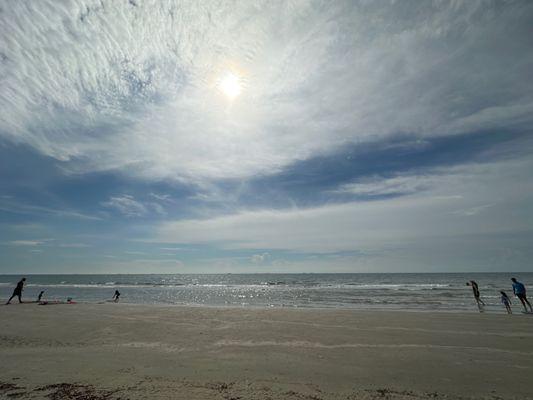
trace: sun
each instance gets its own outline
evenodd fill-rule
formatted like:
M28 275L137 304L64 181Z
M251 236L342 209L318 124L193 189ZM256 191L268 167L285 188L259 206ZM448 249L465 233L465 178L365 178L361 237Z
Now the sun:
M227 73L224 77L220 79L218 86L221 91L230 99L234 99L240 94L242 89L240 80L239 76L232 73Z

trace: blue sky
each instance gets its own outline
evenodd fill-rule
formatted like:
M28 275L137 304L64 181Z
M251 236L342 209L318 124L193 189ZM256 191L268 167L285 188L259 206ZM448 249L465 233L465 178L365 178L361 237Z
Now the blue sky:
M0 9L0 273L391 272L475 271L533 271L533 135L533 41L533 3L525 1L403 2L219 2L97 1L32 2L12 0Z

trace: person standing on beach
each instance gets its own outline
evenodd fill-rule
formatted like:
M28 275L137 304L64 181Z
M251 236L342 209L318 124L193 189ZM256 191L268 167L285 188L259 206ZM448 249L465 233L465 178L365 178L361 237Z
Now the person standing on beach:
M14 290L12 295L7 302L6 305L10 304L10 302L14 297L18 297L19 303L23 303L22 302L21 298L24 284L26 280L26 278L22 278L17 284L16 288Z
M481 312L483 312L483 310L482 306L485 306L485 304L480 298L480 294L479 290L478 285L474 280L471 280L465 284L468 286L472 286L473 293L479 310Z
M527 310L526 303L529 307L531 312L533 312L532 306L531 305L528 300L526 295L526 291L525 287L522 283L517 281L516 278L511 278L512 282L513 292L515 295L521 302L523 306L526 313L528 312Z
M44 291L41 291L38 296L37 301L38 302L40 302L44 293Z
M120 294L121 293L117 290L116 289L113 297L113 301L115 302L118 302L119 300Z

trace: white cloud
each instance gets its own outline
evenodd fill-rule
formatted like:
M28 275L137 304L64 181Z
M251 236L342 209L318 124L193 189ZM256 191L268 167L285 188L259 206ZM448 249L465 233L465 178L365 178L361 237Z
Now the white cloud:
M63 209L56 209L48 207L38 206L24 203L24 202L12 200L12 197L6 197L4 201L0 200L0 211L11 213L42 216L43 215L49 215L64 218L71 218L85 220L101 220L101 218L96 216L82 213L73 210Z
M180 260L176 259L135 259L131 262L146 264L152 264L156 265L163 264L170 264L176 266L182 266L183 264L184 263Z
M270 258L270 254L265 252L266 253L258 254L254 254L250 259L251 262L255 264L261 264L263 263Z
M345 184L333 192L338 193L346 193L355 195L370 196L379 196L401 194L410 194L422 191L434 186L439 180L442 181L442 177L433 175L400 175L390 178L382 179L378 177L368 177L362 182Z
M402 132L436 135L532 124L533 84L529 77L533 61L532 45L528 38L533 5L527 1L498 5L473 1L382 4L375 2L244 2L232 3L185 1L127 3L74 0L62 2L10 2L0 14L1 37L0 46L0 135L17 143L25 143L44 154L64 161L65 170L82 172L117 168L136 176L199 181L207 178L244 177L278 171L291 162L334 150L346 144ZM216 80L229 69L243 76L243 94L230 103L216 88Z
M59 244L58 247L65 248L87 248L92 247L92 245L84 243L61 243L63 244Z
M127 195L120 196L115 196L110 198L107 202L103 202L102 205L106 207L115 209L125 216L130 217L138 217L146 215L148 211L146 207L141 203L133 198L133 196Z
M172 203L173 201L172 197L168 194L149 193L149 196L159 201L164 202L168 202Z
M18 246L37 246L41 245L45 243L45 241L37 240L15 240L7 242L7 244Z
M481 205L462 210L458 210L453 212L453 214L455 214L465 216L473 216L478 214L484 211L493 206L493 204L483 204Z
M438 167L426 169L422 171L414 171L397 173L391 177L368 176L356 182L344 184L330 193L347 194L366 197L371 196L406 195L427 192L435 194L445 198L462 198L462 192L468 189L465 185L469 183L477 186L485 184L487 180L494 181L494 174L502 174L503 165L508 165L515 170L521 170L528 161L524 161L522 156L522 161L508 163L482 164L461 164L450 167ZM479 211L491 206L487 204L474 207ZM526 175L520 178L527 179Z
M158 203L151 201L147 202L143 202L130 195L121 195L117 196L112 196L108 201L100 203L102 206L114 209L118 211L126 217L140 217L148 215L150 211L162 216L168 215L167 214L165 207Z

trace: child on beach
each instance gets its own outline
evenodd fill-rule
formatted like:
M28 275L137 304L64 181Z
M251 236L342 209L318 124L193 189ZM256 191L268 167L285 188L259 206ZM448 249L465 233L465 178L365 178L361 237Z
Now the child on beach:
M511 303L511 301L507 294L503 291L500 291L501 295L501 301L504 305L506 308L508 314L512 314Z

